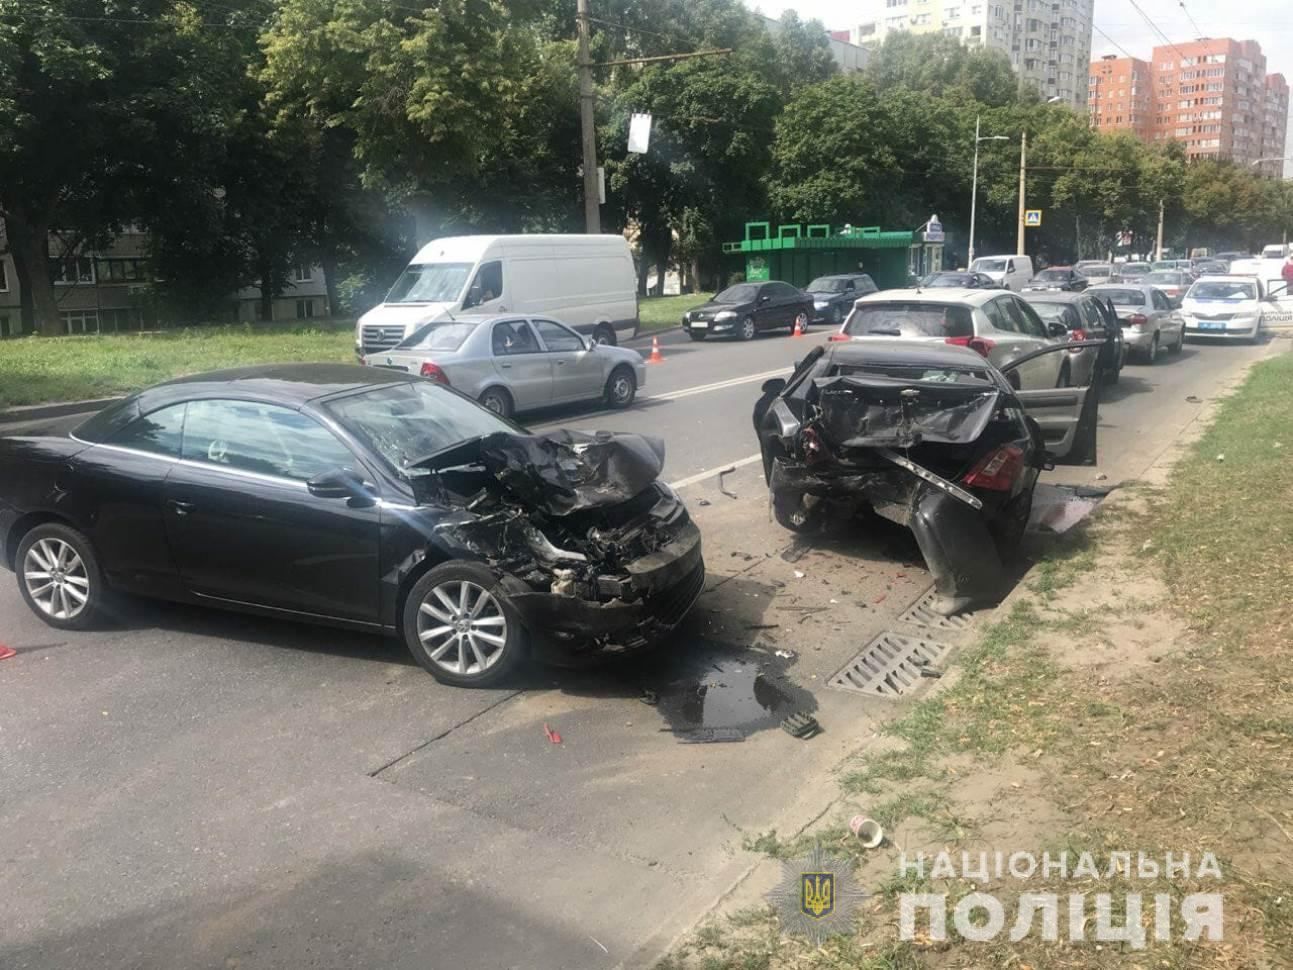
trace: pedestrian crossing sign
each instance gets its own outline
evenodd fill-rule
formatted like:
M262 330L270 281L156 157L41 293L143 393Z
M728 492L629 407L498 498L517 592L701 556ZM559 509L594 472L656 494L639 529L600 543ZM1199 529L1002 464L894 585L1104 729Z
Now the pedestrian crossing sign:
M1025 215L1025 226L1034 228L1042 225L1042 210L1026 210Z

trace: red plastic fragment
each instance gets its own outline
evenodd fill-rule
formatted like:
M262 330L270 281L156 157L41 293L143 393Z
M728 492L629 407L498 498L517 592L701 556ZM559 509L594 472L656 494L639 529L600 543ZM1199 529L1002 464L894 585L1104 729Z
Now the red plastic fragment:
M7 659L16 656L17 652L12 648L4 644L0 643L0 660Z
M546 736L549 741L554 744L558 744L562 743L562 739L559 733L550 728L548 724L544 723L543 727Z

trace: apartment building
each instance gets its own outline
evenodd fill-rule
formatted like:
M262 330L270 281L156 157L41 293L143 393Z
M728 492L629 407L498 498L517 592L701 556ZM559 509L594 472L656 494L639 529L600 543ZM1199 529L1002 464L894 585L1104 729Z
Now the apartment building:
M62 327L66 334L103 333L150 329L159 325L149 254L149 238L143 231L128 229L102 248L91 250L76 246L69 253L66 240L56 235L51 237L50 272ZM327 287L322 268L304 263L293 268L286 291L270 305L274 320L309 319L328 316ZM21 293L11 254L0 253L0 338L21 335ZM259 288L249 287L229 295L228 321L261 321L263 310Z
M1152 64L1136 58L1110 55L1092 63L1090 71L1088 104L1093 127L1103 131L1127 131L1147 142L1153 139L1155 110Z
M1258 42L1207 38L1154 48L1150 63L1133 58L1104 57L1091 63L1089 72L1090 114L1093 126L1102 131L1129 131L1148 142L1180 141L1190 158L1229 158L1241 164L1253 164L1264 158L1279 159L1285 154L1289 88L1282 74L1266 74L1266 60ZM1261 162L1263 170L1277 176L1283 169L1282 161Z
M854 44L876 44L893 32L938 33L1005 52L1024 87L1032 87L1042 98L1056 98L1079 109L1086 108L1088 89L1086 74L1090 57L1094 0L925 0L864 0L862 21L849 34Z

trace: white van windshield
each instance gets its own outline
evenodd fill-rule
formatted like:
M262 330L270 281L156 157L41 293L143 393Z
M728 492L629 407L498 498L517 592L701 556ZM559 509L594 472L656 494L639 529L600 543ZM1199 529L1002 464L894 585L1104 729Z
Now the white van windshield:
M971 271L985 273L1004 272L1006 268L1006 259L976 259L970 267Z
M473 265L468 263L411 264L394 284L385 302L389 304L455 302L462 293Z

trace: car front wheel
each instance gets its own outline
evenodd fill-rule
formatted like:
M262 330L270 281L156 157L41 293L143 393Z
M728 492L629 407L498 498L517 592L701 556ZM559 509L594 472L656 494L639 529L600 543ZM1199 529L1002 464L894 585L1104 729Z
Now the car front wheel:
M738 335L741 340L748 341L754 339L757 331L756 323L752 316L747 316L741 321L738 331Z
M505 418L510 418L513 414L514 403L510 395L505 389L495 387L487 389L480 397L479 403L489 410Z
M27 533L19 544L15 561L21 595L31 609L48 625L62 629L80 630L89 628L100 618L106 594L101 573L89 540L79 532L64 525L52 523L38 526Z
M503 682L524 659L526 637L519 617L494 573L479 563L456 561L436 566L423 575L410 590L403 609L403 635L406 645L419 664L441 682L457 686L487 687Z
M613 371L609 378L605 387L604 395L607 402L612 408L621 409L626 408L631 405L635 397L637 386L636 378L631 368L623 366Z

